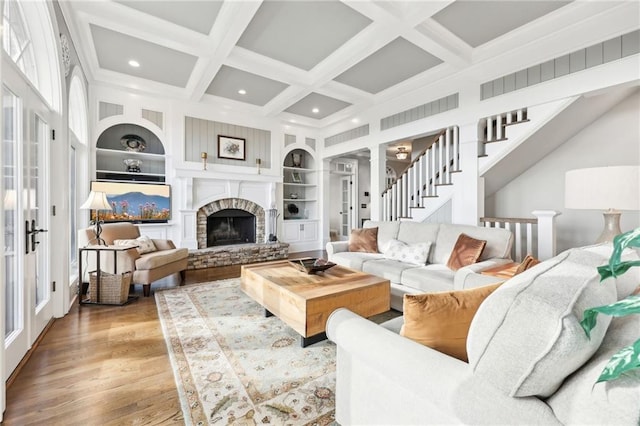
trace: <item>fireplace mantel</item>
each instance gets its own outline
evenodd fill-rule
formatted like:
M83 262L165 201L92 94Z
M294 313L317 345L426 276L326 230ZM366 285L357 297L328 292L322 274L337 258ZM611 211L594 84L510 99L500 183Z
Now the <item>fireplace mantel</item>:
M180 246L192 249L198 248L197 233L197 212L203 206L215 201L230 198L237 198L251 201L266 210L276 208L276 183L282 181L282 177L265 174L243 174L203 170L183 169L175 169L175 181L180 193L179 213L181 222ZM265 235L269 235L271 229L265 229Z

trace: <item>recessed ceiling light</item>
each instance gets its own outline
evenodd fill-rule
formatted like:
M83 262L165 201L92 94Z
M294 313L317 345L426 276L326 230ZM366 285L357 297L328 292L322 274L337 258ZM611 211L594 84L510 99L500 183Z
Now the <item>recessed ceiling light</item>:
M319 110L318 108L314 108L313 107L312 112L317 114L318 112L319 114Z
M138 61L134 60L129 60L128 63L131 67L137 68L140 67L140 63Z
M296 120L295 119L291 119L290 122L292 123L296 123Z
M355 124L359 123L360 120L358 118L354 118L350 121L353 121L351 122Z
M238 90L238 93L242 95L244 95L248 92L245 91L247 90L242 89Z

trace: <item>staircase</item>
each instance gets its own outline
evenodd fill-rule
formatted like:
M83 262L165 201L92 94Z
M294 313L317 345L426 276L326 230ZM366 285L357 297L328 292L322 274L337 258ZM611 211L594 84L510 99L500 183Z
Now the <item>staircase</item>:
M417 220L413 217L420 211L425 209L425 204L430 202L435 207L443 187L453 185L453 174L460 171L458 127L454 126L443 130L435 137L431 145L418 155L400 175L382 194L382 219L387 221L400 220Z
M383 220L409 220L423 222L451 199L455 192L456 176L460 176L464 173L475 173L479 176L486 176L497 163L510 164L512 170L507 171L501 166L500 174L520 173L531 165L520 159L516 162L508 161L509 154L530 139L552 120L575 103L576 97L529 108L522 108L482 118L478 121L478 161L476 170L461 170L459 131L456 125L443 130L435 137L435 141L416 157L396 180L383 192L381 209ZM549 152L541 143L532 149L540 152ZM555 142L557 139L545 138Z

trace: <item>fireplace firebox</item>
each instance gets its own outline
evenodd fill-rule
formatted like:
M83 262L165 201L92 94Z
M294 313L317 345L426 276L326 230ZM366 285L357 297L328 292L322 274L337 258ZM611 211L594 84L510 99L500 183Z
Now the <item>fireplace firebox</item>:
M252 243L256 243L256 216L244 210L236 209L224 209L213 213L208 216L206 229L207 235L207 247L238 244Z

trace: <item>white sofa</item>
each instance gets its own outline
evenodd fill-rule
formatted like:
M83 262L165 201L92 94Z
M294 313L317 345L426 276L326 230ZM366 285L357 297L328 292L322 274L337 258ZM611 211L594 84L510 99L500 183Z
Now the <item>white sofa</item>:
M469 288L497 281L493 278L482 276L477 272L502 264L512 262L510 255L513 239L512 233L506 229L479 227L475 226L416 222L408 221L385 222L365 221L363 228L378 228L378 253L348 252L348 241L328 242L326 246L328 260L340 265L389 279L391 284L391 308L402 311L403 295L434 291L445 291ZM449 269L446 265L455 243L462 232L473 238L488 241L478 262L455 271ZM392 238L410 244L425 242L431 242L430 252L427 264L420 266L386 258L384 253L386 245Z
M589 340L578 324L585 308L607 304L625 297L634 291L640 282L640 268L633 268L621 277L600 282L595 266L606 264L608 257L599 248L571 249L537 265L505 282L483 302L473 319L467 341L469 364L398 335L402 316L379 326L345 309L336 310L327 321L327 335L337 346L336 420L342 425L515 424L638 425L640 421L640 382L639 378L623 377L613 382L594 384L610 356L623 347L631 344L639 337L640 314L612 319L601 314Z

